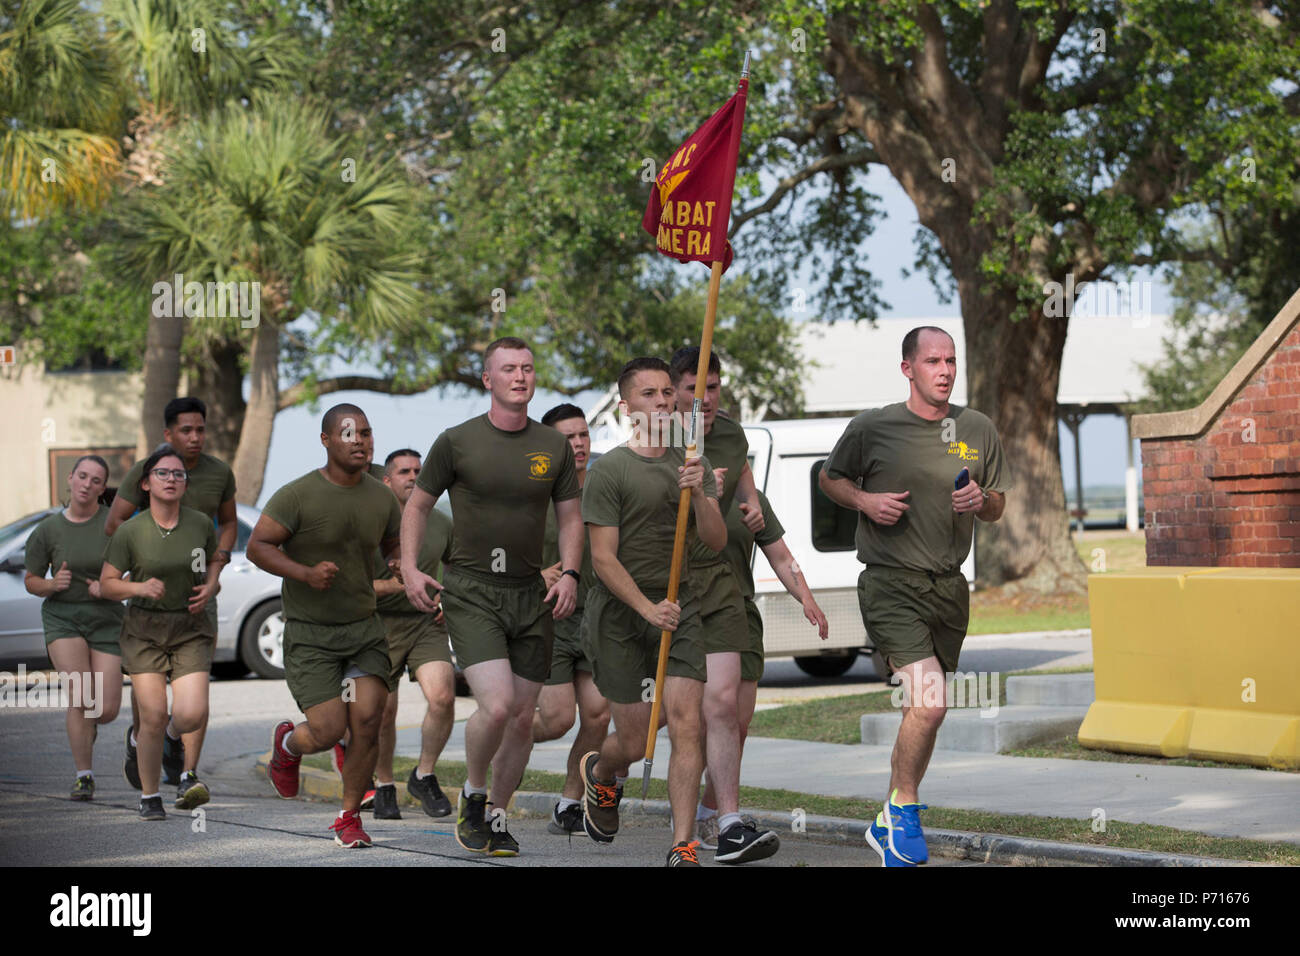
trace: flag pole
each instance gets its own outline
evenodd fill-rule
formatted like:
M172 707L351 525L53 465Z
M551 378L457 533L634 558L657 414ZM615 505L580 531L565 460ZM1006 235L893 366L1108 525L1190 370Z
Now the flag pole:
M715 260L711 264L705 319L700 341L700 349L696 381L685 455L687 460L700 457L699 442L702 432L700 412L706 389L721 278L724 268L723 260ZM662 692L672 632L664 628L661 634L643 768L642 800L647 798L658 731ZM684 555L686 531L691 507L691 491L682 488L679 499L667 600L675 603L678 595L682 561ZM733 189L735 165L738 159L739 125L734 138L732 153ZM746 51L741 76L742 84L749 76L750 52Z

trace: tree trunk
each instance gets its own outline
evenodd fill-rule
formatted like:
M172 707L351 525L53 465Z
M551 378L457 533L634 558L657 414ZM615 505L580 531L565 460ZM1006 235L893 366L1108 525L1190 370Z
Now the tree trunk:
M254 335L249 367L250 393L243 420L233 465L237 486L236 498L239 502L254 505L260 496L278 402L279 323L263 315Z
M163 415L166 404L177 396L180 374L180 348L184 337L185 320L181 318L156 317L151 312L147 332L146 352L144 358L144 390L139 430L137 436L137 458L145 458L160 441L164 424Z
M246 408L242 393L243 373L241 361L245 353L245 346L236 339L223 338L212 342L204 348L205 360L200 362L195 369L193 394L203 400L208 407L206 452L229 463L234 461Z
M1008 492L1004 516L993 524L976 521L977 573L982 584L996 586L1016 581L1019 589L1044 593L1086 592L1086 571L1069 536L1060 459L1056 400L1068 320L1048 318L1040 312L1016 323L1008 319L1016 303L1012 294L981 291L978 276L957 280L962 304L969 406L989 416L999 433L1013 485Z

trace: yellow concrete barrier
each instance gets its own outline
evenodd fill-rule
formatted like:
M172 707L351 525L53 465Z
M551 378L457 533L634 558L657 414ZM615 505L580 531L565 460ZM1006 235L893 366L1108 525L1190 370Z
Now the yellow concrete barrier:
M1084 747L1175 757L1189 757L1284 768L1300 768L1300 569L1156 567L1133 571L1089 575L1089 591L1096 697L1078 733Z

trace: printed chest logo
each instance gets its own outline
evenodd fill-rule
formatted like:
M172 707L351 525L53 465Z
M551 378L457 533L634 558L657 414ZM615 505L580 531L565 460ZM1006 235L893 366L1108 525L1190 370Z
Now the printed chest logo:
M979 450L960 441L953 441L948 444L947 454L952 455L957 455L961 460L970 461L979 461Z
M552 459L549 454L539 452L530 454L526 457L529 462L529 477L533 479L542 480L549 479Z

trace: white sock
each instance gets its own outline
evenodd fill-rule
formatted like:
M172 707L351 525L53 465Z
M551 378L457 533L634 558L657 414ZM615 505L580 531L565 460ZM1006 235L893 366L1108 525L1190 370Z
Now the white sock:
M338 816L338 820L343 818L350 812L346 810L341 810Z
M165 729L165 733L168 738L174 741L179 740L181 736L179 733L175 732L171 721L169 721Z
M463 793L466 797L470 797L474 795L481 795L486 796L488 791L486 785L479 787L472 787L467 780L463 787Z
M160 793L156 792L152 794L141 794L141 800L149 799L153 798L160 797Z
M132 747L138 746L138 743L134 729L130 732L130 742Z
M433 775L433 773L423 774L425 773L420 773L417 768L415 776L417 780L423 780L427 779Z
M711 818L717 816L718 810L706 807L702 802L698 804L696 816L696 821L703 821Z
M77 773L77 778L93 778L93 770L78 770Z
M741 822L741 817L739 813L729 813L720 817L719 822L719 832L724 832L732 826Z
M628 778L626 775L622 776L615 775L615 783L616 787L620 787L624 786Z
M556 812L562 812L570 807L580 805L580 801L562 797L561 798Z
M295 758L301 756L293 752L289 747L289 742L292 736L292 731L290 734L284 735L281 742L281 746L283 753Z

